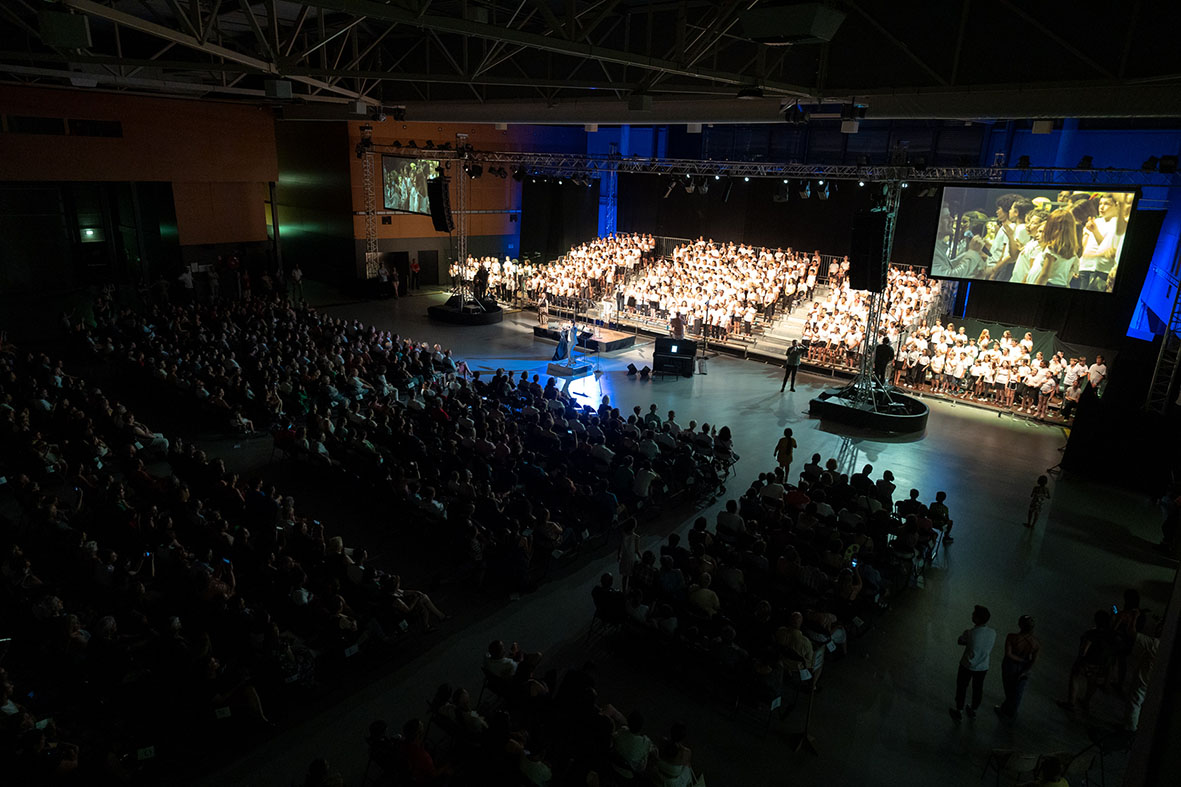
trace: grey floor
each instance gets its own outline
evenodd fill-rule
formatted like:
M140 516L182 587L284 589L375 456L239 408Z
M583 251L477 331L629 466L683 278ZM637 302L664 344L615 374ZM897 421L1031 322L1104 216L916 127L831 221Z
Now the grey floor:
M729 489L735 495L773 463L772 446L787 425L795 430L800 463L813 452L839 459L845 471L872 462L876 472L890 468L901 491L915 485L927 500L939 489L948 491L956 538L928 573L926 586L904 594L870 634L856 642L851 657L832 666L816 702L812 726L821 755L794 754L786 739L802 726L802 708L764 734L727 716L689 689L665 682L606 653L596 653L601 698L622 709L643 708L655 732L678 718L688 725L695 764L713 787L755 787L795 783L940 785L976 783L990 748L1013 747L1035 752L1083 749L1088 743L1083 721L1058 709L1079 635L1095 610L1118 602L1125 587L1140 588L1148 608L1162 610L1176 567L1159 559L1150 548L1159 538L1159 513L1153 501L1088 482L1059 479L1041 526L1032 531L1022 527L1029 490L1038 474L1058 462L1066 437L1064 430L934 401L926 433L914 439L883 439L849 434L807 416L808 399L826 386L827 378L801 375L797 393L779 393L780 370L767 365L723 356L710 360L707 375L647 382L625 376L627 363L650 364L651 341L641 337L635 348L597 359L602 379L584 378L571 387L590 403L607 393L620 408L651 404L677 411L679 419L730 425L740 461ZM581 646L592 611L588 592L601 571L615 569L611 557L604 557L463 628L442 634L405 667L298 728L290 729L208 780L209 784L289 785L314 755L326 756L352 786L360 783L365 757L362 736L372 718L386 718L395 726L419 712L436 685L445 681L478 690L482 650L490 639L516 640L569 667L586 656ZM1001 723L990 710L1002 698L997 651L986 686L984 714L957 725L948 717L959 651L956 640L976 603L987 605L1002 636L1025 613L1035 615L1044 651L1016 723ZM509 314L501 325L465 329L429 322L424 308L444 296L435 292L399 300L325 305L328 312L395 329L405 336L451 347L475 369L504 368L543 374L554 345L533 341L531 314ZM1093 704L1091 721L1116 721L1122 709L1114 696L1100 695ZM657 535L642 535L642 546L656 546Z

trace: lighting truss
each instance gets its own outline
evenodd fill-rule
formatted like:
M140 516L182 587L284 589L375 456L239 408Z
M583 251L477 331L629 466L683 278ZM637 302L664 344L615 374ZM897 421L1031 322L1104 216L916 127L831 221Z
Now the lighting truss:
M452 158L514 168L523 167L530 176L596 178L612 173L629 173L667 176L814 179L877 182L909 182L1026 185L1030 186L1123 187L1145 186L1166 187L1181 185L1181 176L1137 169L1105 169L1083 170L1064 168L960 167L943 166L814 164L629 157L572 154L474 150L465 152L449 151L429 151L432 158ZM383 153L410 157L407 150L381 147ZM421 157L424 151L415 149L412 157Z

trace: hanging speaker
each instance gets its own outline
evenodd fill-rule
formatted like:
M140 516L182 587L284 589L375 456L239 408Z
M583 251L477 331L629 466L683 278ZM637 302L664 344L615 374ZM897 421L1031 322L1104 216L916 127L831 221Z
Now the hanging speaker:
M887 215L886 211L860 211L854 217L851 233L851 245L849 257L849 275L851 289L878 292L884 291L886 280L886 272L884 258L885 234Z
M439 232L452 232L454 227L449 194L449 177L435 177L427 181L428 198L434 231Z

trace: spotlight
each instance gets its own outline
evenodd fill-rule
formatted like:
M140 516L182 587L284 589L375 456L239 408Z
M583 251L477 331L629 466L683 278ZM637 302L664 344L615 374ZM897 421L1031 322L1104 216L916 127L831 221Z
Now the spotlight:
M785 184L786 184L790 181L786 178L781 181Z
M714 176L714 180L716 181L720 180L720 175L716 174Z
M1031 167L1030 159L1028 155L1023 155L1018 158L1016 166L1020 169L1027 169Z
M829 186L824 184L821 189L817 193L818 198L821 200L826 200L830 197ZM823 184L825 182L821 181L819 182Z
M859 180L858 182L858 186L860 187L864 187L866 184L864 180Z
M821 180L818 180L818 185L819 185L823 186L825 181L823 179L819 179Z
M1174 155L1161 156L1159 160L1159 171L1163 174L1172 174L1177 172L1178 156Z
M671 194L677 185L677 180L670 178L667 183L667 187L665 192L662 198L667 199Z
M513 174L513 179L518 182L522 180L526 175L526 170L522 167L518 167Z
M426 149L435 149L435 145L433 141L429 139L425 142L424 147Z
M419 147L413 139L407 143L407 147L411 148L416 149Z
M908 183L906 182L902 182L901 184L901 188L905 189L908 188Z
M811 183L807 181L801 181L801 187L798 192L800 199L806 199L810 198L811 194Z
M1155 156L1151 156L1144 161L1141 167L1142 171L1147 172L1157 171L1160 160Z
M482 165L477 163L477 164L472 164L469 173L472 179L480 178L484 171Z
M563 182L560 178L558 181L558 185L560 186L563 185Z
M392 144L392 145L395 149L399 149L402 147L402 143L398 140L395 140Z
M749 182L750 178L748 177L744 177L744 182Z
M1093 168L1093 157L1090 155L1084 155L1078 163L1077 168L1080 169L1084 169L1088 170Z

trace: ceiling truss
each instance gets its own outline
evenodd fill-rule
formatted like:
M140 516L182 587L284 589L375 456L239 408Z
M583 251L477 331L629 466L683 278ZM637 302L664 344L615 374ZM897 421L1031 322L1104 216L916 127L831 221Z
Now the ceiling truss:
M732 118L756 115L771 121L784 101L857 100L870 104L870 117L943 117L929 109L951 94L962 99L956 110L966 119L1032 116L1027 95L1055 95L1054 116L1121 117L1181 115L1181 65L1137 45L1141 37L1181 21L1181 9L1146 15L1135 2L1104 17L1113 46L1096 50L1089 32L1062 27L1048 9L999 0L999 9L1013 20L1012 34L998 41L1024 51L1039 51L1058 67L1022 74L997 71L1008 62L984 24L997 16L994 6L968 0L951 0L936 14L920 0L897 0L890 15L864 0L833 0L824 4L846 15L831 42L778 46L752 39L744 15L802 0L304 0L6 0L0 3L0 81L60 85L74 73L108 88L221 99L265 100L267 79L293 82L294 100L418 106L424 120L463 117L486 121L489 106L506 106L505 118L538 115L522 106L543 107L553 122L583 122L579 105L642 95L656 99L657 113L635 120L661 122L660 108L685 98L697 101L698 121L737 122ZM65 49L41 28L41 11L86 16L94 45L84 49ZM924 25L907 23L909 10L925 11ZM752 113L744 99L763 97L760 112ZM965 100L984 91L992 98L986 102Z

